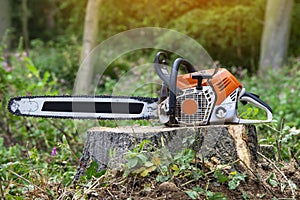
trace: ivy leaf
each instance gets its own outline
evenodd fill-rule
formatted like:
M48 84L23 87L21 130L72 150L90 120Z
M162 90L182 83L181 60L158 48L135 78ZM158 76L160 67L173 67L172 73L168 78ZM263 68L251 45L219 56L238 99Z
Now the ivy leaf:
M223 193L217 192L218 193L214 193L210 191L207 192L208 200L226 200L226 198Z
M198 197L198 192L192 190L188 190L184 192L192 199L197 199Z
M207 191L202 188L198 186L194 187L192 189L197 192L202 194L206 195Z
M147 161L147 157L143 154L137 154L137 157L142 161L140 162L145 163Z
M170 176L168 175L163 176L165 175L159 175L156 177L156 181L161 182L165 182L169 180L170 178Z
M140 174L142 177L146 177L148 174L156 169L156 166L151 166L153 167L150 167L142 171Z
M268 178L267 181L271 186L275 187L279 186L279 183L275 173L272 172Z
M146 167L151 167L155 165L154 163L147 161L146 161L144 165Z
M136 165L137 167L138 162L138 158L137 157L133 157L133 158L128 159L127 165L129 169L131 169L135 167Z
M214 175L218 180L218 182L223 183L229 180L229 178L228 177L223 175L223 174L220 170L216 170L218 171L215 171Z
M232 190L236 189L238 186L240 182L240 181L236 179L232 179L232 180L228 182L229 189Z
M237 173L234 177L234 179L237 179L241 181L245 181L245 178L248 176L240 173Z
M98 177L103 176L101 175L105 174L106 170L105 169L101 170L98 173L98 163L95 161L94 160L86 170L85 175L86 173L86 177L88 180L92 178L93 176L97 178Z
M246 175L239 173L231 173L235 175L231 178L233 179L229 181L228 184L230 190L234 190L235 189L239 186L240 182L241 181L245 181L245 179Z

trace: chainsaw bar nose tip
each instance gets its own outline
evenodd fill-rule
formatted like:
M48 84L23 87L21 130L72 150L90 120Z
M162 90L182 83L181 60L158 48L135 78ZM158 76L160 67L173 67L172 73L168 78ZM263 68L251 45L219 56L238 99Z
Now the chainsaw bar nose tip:
M187 115L192 115L196 113L198 109L198 105L196 101L193 99L187 99L183 101L181 106L182 108L183 113Z

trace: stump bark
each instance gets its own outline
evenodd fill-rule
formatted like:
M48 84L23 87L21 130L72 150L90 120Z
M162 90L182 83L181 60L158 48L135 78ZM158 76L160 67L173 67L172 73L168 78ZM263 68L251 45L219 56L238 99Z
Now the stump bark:
M125 156L126 152L132 149L143 140L150 140L152 145L158 148L165 146L173 156L179 151L188 148L192 148L196 152L198 156L209 159L213 157L223 164L227 164L235 161L239 159L242 163L248 167L250 167L253 161L257 159L257 155L256 154L258 147L256 135L256 130L254 126L238 125L214 125L210 126L188 127L143 127L139 126L135 127L119 127L115 128L101 127L96 127L88 130L86 140L81 159L81 164L77 172L75 179L82 175L92 159L98 163L98 170L108 167L113 168L117 168L126 161Z

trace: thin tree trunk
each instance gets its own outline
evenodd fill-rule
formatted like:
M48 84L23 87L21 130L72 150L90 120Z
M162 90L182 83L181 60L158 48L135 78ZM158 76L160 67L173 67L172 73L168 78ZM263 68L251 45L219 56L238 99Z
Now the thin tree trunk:
M0 40L1 44L3 42L6 46L6 48L9 48L10 46L10 38L7 36L9 35L7 31L8 31L11 26L10 6L10 1L8 0L1 0L0 3Z
M24 42L25 48L28 55L29 51L29 36L28 25L28 21L29 13L27 5L27 0L22 0L22 30Z
M268 0L266 8L265 21L262 38L261 44L260 63L260 71L263 72L267 69L271 68L276 70L280 68L283 64L287 54L291 19L290 21L292 10L294 0Z
M99 27L98 23L99 17L99 11L101 4L102 0L89 0L87 5L86 12L84 28L83 43L83 45L81 53L80 64L85 58L85 65L82 65L79 71L78 70L77 78L75 86L74 91L77 94L87 94L91 89L90 87L93 74L93 65L86 59L89 59L88 55L97 44L97 38L99 31Z
M46 26L49 31L53 31L51 30L55 29L56 25L56 21L55 17L58 11L57 6L56 6L54 1L49 1L49 3L48 7L45 11L46 19Z

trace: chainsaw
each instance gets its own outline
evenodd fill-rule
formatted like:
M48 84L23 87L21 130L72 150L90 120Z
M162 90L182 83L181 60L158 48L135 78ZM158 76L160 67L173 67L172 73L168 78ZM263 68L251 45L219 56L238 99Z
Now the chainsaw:
M124 120L151 119L158 118L160 122L168 126L193 126L213 124L244 124L270 122L272 119L272 109L255 94L247 92L236 78L229 71L224 68L216 67L212 69L197 71L193 65L187 60L183 58L177 58L170 67L167 63L167 54L164 52L158 52L155 57L154 64L155 71L162 81L162 83L158 98L122 96L31 96L15 97L10 99L8 106L9 111L14 115L23 116L59 118L89 119L110 120ZM245 104L249 103L256 107L260 108L266 112L266 119L262 120L254 119L243 119L239 118L237 110L238 106L238 102ZM187 73L180 75L181 70L187 71Z

